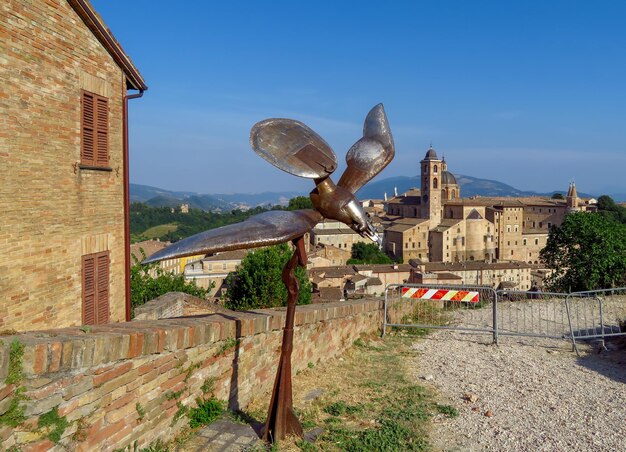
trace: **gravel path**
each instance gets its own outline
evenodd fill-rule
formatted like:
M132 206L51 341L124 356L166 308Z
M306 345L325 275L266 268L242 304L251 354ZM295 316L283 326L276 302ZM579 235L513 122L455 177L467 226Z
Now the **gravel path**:
M612 350L598 354L591 346L580 346L582 358L578 358L566 341L515 337L502 337L499 346L490 345L491 337L440 330L432 333L414 345L417 355L415 359L416 378L423 384L434 387L443 401L458 409L459 416L451 419L442 417L436 418L431 440L436 449L450 451L472 451L487 450L510 451L556 451L567 450L626 451L626 350Z

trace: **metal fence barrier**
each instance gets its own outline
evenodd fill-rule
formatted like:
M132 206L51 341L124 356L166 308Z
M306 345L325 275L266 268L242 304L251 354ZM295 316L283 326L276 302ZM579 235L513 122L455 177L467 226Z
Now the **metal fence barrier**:
M388 327L401 328L445 329L492 334L494 343L498 343L499 336L523 336L571 340L574 350L578 353L576 340L601 339L603 344L605 337L626 335L626 288L619 288L585 292L559 293L504 290L496 291L490 287L476 286L397 284L387 286L385 293L383 335L385 335Z
M496 300L496 293L493 288L480 286L398 284L387 286L385 293L383 335L386 334L387 327L451 329L467 331L494 333L492 314L492 306Z
M567 294L560 293L499 290L497 294L496 319L496 344L498 335L537 337L561 339L568 337L570 332L570 323L568 317L566 302Z
M600 339L604 348L605 337L626 336L626 287L600 290L579 292L575 292L568 295L567 299L570 321L570 333L573 347L577 351L576 340ZM593 309L589 309L589 305L593 305Z

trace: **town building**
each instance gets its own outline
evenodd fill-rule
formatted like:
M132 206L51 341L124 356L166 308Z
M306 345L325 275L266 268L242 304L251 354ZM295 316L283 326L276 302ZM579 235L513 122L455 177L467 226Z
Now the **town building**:
M227 291L226 279L230 273L236 272L243 259L247 256L250 250L235 250L216 253L198 260L187 263L184 268L184 273L186 281L194 281L199 288L210 289L208 296L220 297Z
M314 246L321 244L329 245L343 250L352 251L352 246L356 243L373 243L368 239L363 237L341 222L333 220L324 220L316 225L310 234L310 244Z
M142 261L158 251L170 245L171 242L156 240L143 241L131 244L131 266ZM176 258L164 259L152 265L157 265L163 272L176 275L184 273L185 267L187 263L197 261L203 258L205 254ZM158 275L154 268L149 268L149 274L154 277Z
M327 245L320 242L318 245L308 251L308 261L307 268L337 266L346 265L348 260L352 257L351 251L345 249L341 249L331 245Z
M556 199L544 197L480 197L462 198L460 186L443 158L439 158L435 150L431 146L420 164L421 189L415 188L387 200L386 209L389 221L385 226L384 237L384 251L394 259L406 262L414 258L423 262L506 261L519 261L538 265L540 251L546 245L549 229L562 223L567 213L594 210L595 204L578 198L575 185L571 182L565 199Z
M130 284L128 133L128 100L139 96L148 88L142 76L90 4L84 0L10 0L0 8L1 61L0 78L3 93L0 97L0 176L2 191L0 198L0 275L0 330L31 330L130 320Z
M504 287L519 290L529 290L533 287L542 288L546 273L540 271L540 265L530 264L520 261L488 262L477 261L455 262L429 262L425 263L411 260L412 271L408 282L419 284L454 285L469 285L488 286L497 289Z

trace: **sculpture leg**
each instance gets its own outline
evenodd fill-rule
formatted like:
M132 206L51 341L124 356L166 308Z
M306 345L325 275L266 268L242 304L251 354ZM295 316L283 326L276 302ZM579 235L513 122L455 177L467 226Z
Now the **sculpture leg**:
M292 434L302 437L304 432L293 410L291 367L291 356L293 348L293 332L296 303L299 295L299 282L294 273L296 266L306 266L306 255L303 236L293 240L295 247L294 254L285 266L282 273L282 278L288 292L287 310L280 357L275 381L263 435L263 439L271 443L284 439L287 435Z

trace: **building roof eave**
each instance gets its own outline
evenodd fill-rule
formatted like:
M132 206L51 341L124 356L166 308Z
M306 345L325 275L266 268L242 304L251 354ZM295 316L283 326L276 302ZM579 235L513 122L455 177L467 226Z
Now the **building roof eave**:
M123 71L126 76L129 88L144 91L148 89L144 79L132 62L128 55L124 51L121 46L88 1L89 0L67 0L68 2L91 31L110 54Z

